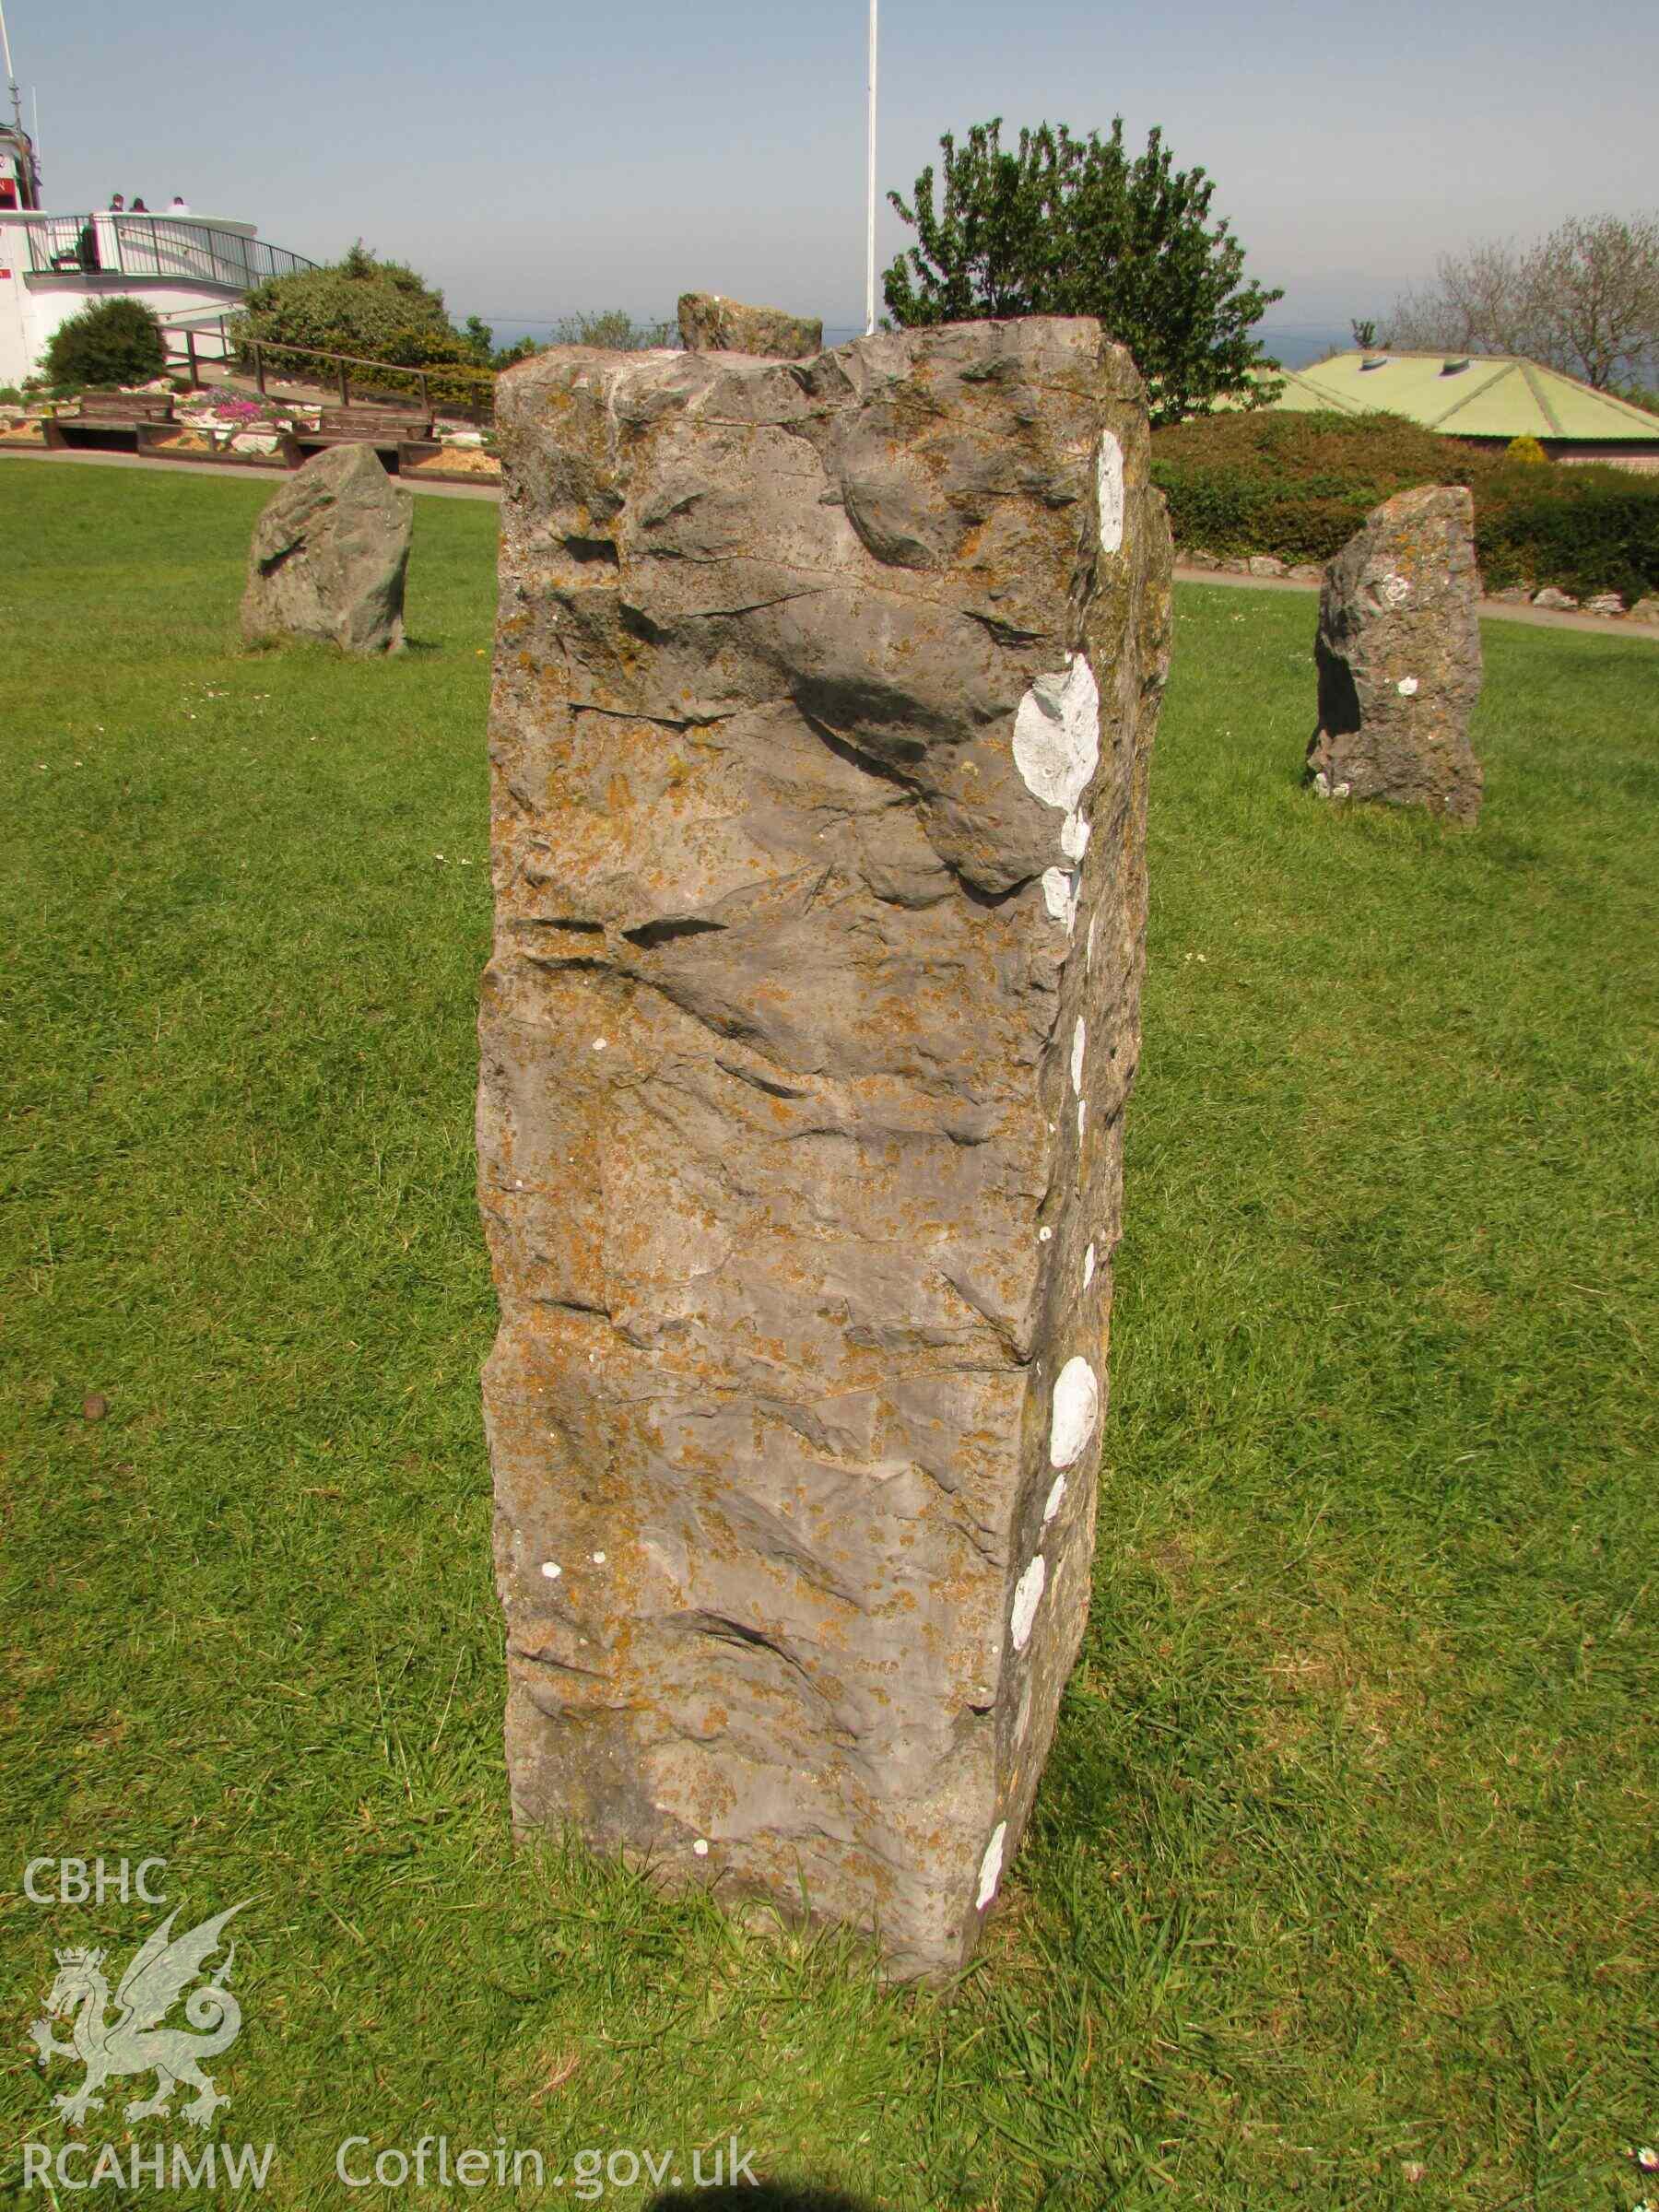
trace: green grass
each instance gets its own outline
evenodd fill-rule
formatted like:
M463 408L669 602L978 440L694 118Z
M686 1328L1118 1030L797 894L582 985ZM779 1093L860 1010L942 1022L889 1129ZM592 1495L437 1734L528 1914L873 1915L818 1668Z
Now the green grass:
M1154 784L1153 898L1143 1077L1132 1107L1095 1608L1033 1826L978 1964L954 1994L883 1990L854 1947L749 1930L582 1857L511 1849L500 1746L502 1673L477 1377L494 1320L471 1182L475 995L489 928L483 747L495 514L485 503L419 501L406 656L383 665L238 653L233 624L247 535L267 485L0 462L0 731L8 815L0 1735L0 2108L7 2138L62 2139L28 2036L64 1944L108 1943L117 1971L159 1915L136 1905L37 1908L20 1894L28 1858L160 1853L189 1919L244 1898L235 1975L248 2025L215 2071L233 2097L220 2136L278 2146L264 2200L281 2206L388 2201L333 2180L336 2141L540 2147L551 2176L584 2148L689 2152L735 2135L773 2184L901 2207L1628 2207L1642 2192L1623 2147L1659 2130L1650 2027L1654 1917L1655 1016L1659 656L1649 643L1489 625L1482 829L1319 806L1298 788L1313 695L1308 598L1186 589Z

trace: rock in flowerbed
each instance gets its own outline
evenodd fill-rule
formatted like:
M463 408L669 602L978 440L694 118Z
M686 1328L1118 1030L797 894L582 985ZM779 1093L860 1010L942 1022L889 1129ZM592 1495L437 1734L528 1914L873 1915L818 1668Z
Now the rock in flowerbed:
M306 463L270 500L255 525L241 616L243 638L256 643L289 635L333 642L351 653L367 654L401 650L406 575L413 527L413 496L388 477L371 447L350 443L328 449Z

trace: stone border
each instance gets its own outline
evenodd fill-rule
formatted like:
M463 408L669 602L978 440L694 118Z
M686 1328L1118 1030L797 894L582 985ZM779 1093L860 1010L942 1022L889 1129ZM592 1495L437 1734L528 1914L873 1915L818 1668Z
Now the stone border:
M1547 585L1535 592L1527 586L1515 586L1481 595L1482 609L1528 606L1557 614L1581 614L1603 621L1631 621L1643 626L1659 626L1659 595L1649 594L1629 608L1618 593L1596 594L1583 601ZM1316 586L1323 584L1324 567L1315 562L1288 564L1274 556L1217 557L1202 549L1177 551L1177 571L1190 580L1206 576L1222 576L1266 582L1277 581Z

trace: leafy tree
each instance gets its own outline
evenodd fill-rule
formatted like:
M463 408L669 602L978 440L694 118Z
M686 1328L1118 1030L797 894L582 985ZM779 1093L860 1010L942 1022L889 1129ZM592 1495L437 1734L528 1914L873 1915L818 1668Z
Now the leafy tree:
M117 297L94 304L60 324L48 343L43 362L47 382L55 388L84 387L107 388L147 382L164 374L168 366L165 343L158 318L148 307L133 299Z
M1202 168L1178 171L1157 127L1138 158L1126 155L1121 117L1105 139L1096 131L1079 139L1065 125L1021 129L1018 154L1003 150L1000 118L971 127L961 147L948 132L942 137L943 187L936 207L933 164L918 176L912 206L892 192L888 201L919 238L885 273L888 311L904 327L985 316L1089 315L1129 347L1148 384L1154 423L1175 421L1228 394L1254 403L1275 395L1250 374L1265 359L1249 331L1282 292L1242 282L1244 251L1224 221L1210 224L1215 184Z
M492 356L492 366L499 371L507 369L521 361L533 358L545 348L526 335L507 347L496 350Z
M1440 258L1435 283L1397 300L1391 323L1394 343L1413 349L1513 354L1530 358L1601 389L1615 389L1659 368L1659 214L1629 218L1603 216L1570 218L1529 248L1492 240Z

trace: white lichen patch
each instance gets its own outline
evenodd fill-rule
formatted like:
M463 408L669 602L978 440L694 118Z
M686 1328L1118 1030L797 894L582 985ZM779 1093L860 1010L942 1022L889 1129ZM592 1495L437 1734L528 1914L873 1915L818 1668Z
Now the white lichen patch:
M994 1830L982 1860L976 1899L976 1910L982 1911L991 1903L996 1893L1002 1869L1006 1822L999 1822Z
M1085 854L1090 832L1090 824L1078 811L1066 816L1061 830L1061 847L1069 859L1080 864Z
M1074 653L1064 673L1038 676L1017 709L1013 744L1015 762L1028 787L1039 800L1068 816L1074 814L1097 769L1100 756L1099 691L1086 655Z
M1091 1284L1096 1269L1096 1247L1091 1241L1086 1251L1083 1266L1083 1287L1086 1291Z
M695 1854L700 1857L707 1856L710 1849L708 1841L702 1838L699 1838L694 1841L692 1848Z
M1087 1116L1087 1101L1079 1100L1077 1108L1077 1127L1079 1142L1081 1141L1084 1134Z
M1010 1618L1011 1640L1016 1653L1023 1651L1029 1640L1046 1582L1046 1567L1043 1556L1040 1553L1035 1556L1016 1583Z
M1070 1076L1074 1092L1080 1092L1086 1049L1086 1024L1084 1018L1079 1016L1075 1026L1070 1056Z
M1091 970L1093 947L1098 916L1090 918L1086 943L1086 973Z
M1096 1377L1087 1359L1077 1355L1065 1363L1055 1383L1053 1397L1050 1450L1051 1465L1056 1468L1070 1467L1080 1457L1093 1430L1099 1414L1099 1391Z
M540 1571L543 1577L550 1581L557 1580L563 1571L558 1562L548 1560L542 1563Z
M1397 607L1409 596L1412 587L1409 580L1396 571L1388 571L1377 585L1377 596L1389 607Z
M1414 697L1418 688L1418 680L1414 676L1401 678L1396 687L1397 692L1404 697Z
M1055 1478L1045 1502L1041 1522L1045 1527L1053 1520L1063 1500L1067 1486L1065 1475L1059 1475Z
M1122 547L1126 505L1123 451L1114 434L1108 431L1102 434L1097 465L1100 545L1103 551L1115 553Z
M1042 872L1041 884L1046 910L1053 920L1062 923L1069 935L1074 924L1080 877L1077 870L1052 867Z

